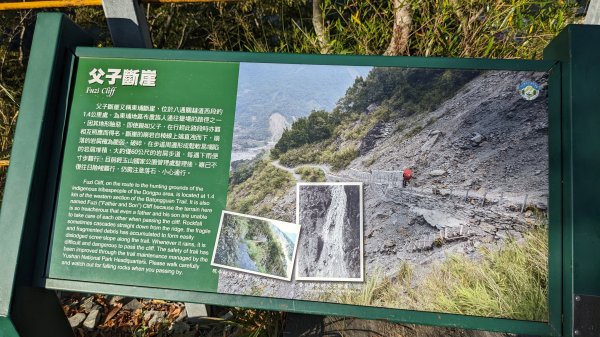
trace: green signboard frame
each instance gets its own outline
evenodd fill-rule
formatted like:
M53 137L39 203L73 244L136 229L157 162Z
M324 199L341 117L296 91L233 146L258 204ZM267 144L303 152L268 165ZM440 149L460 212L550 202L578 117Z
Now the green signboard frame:
M578 265L582 273L574 278L574 254L581 258L598 246L598 229L590 219L599 220L598 207L587 210L586 224L595 235L583 245L573 246L573 237L581 234L572 220L583 213L574 214L574 193L585 190L583 183L600 160L591 158L593 165L585 169L577 167L582 175L574 180L573 173L577 152L573 147L583 136L572 131L575 126L584 128L588 115L582 114L576 118L572 117L581 107L573 103L572 96L585 95L587 109L598 104L598 94L583 84L574 85L574 79L585 71L569 51L577 47L583 61L600 54L600 47L589 47L581 40L590 29L571 26L549 46L543 61L366 56L298 55L133 49L87 48L93 41L62 14L41 14L38 18L24 91L21 109L0 217L2 260L0 267L0 334L11 336L38 336L51 329L58 335L70 335L70 329L53 292L49 289L122 295L221 305L226 305L317 314L349 316L409 323L547 336L572 336L573 298L575 293L594 295L600 294L599 268L584 263ZM172 60L340 65L398 66L402 67L531 71L549 71L548 113L549 119L549 279L548 290L549 322L536 322L339 304L233 295L46 278L46 269L61 153L64 141L69 92L78 57ZM25 317L30 302L47 312L45 324L29 324ZM593 36L600 42L600 29L592 29ZM599 178L592 178L593 186L600 187ZM594 74L600 74L598 65L591 67ZM599 144L599 136L594 137L591 144ZM589 117L596 122L599 116Z

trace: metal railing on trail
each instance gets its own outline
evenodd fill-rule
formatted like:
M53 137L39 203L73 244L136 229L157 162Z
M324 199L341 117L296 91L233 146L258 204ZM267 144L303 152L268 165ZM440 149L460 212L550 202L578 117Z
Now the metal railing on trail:
M528 202L531 196L529 193L518 193L500 192L492 193L485 188L481 193L471 189L451 188L438 188L434 186L420 186L418 187L410 186L400 190L415 196L434 195L436 194L455 201L468 203L482 207L490 205L499 205L503 202L508 200L507 196L511 195L512 202L517 203L517 212L523 213L529 205ZM370 172L365 172L354 169L350 169L350 178L368 184L387 186L402 186L403 172L399 171L374 170ZM384 188L381 192L384 197L389 198Z

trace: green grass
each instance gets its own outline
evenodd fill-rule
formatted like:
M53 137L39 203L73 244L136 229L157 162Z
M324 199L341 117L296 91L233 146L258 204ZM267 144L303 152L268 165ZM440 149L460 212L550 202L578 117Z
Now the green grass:
M255 337L263 337L279 336L282 332L286 314L282 312L237 308L230 308L230 311L234 316L229 320L221 322L225 326L235 327L235 331L226 330L221 334L211 334L208 336Z
M280 155L279 158L280 163L288 167L293 167L305 164L315 163L319 163L321 158L320 153L323 144L322 142L317 144L307 144L302 146L298 148L292 149Z
M271 205L289 190L294 187L295 180L291 173L278 169L265 160L257 164L251 176L240 184L231 186L228 194L227 207L230 210L242 213L267 217L271 216Z
M406 123L402 122L403 123L398 123L395 128L394 133L398 132L402 132L406 127L407 126Z
M360 288L340 289L333 286L320 293L318 300L365 306L406 308L408 297L413 271L413 267L407 262L402 262L393 276L386 275L381 269L376 269L365 281Z
M414 136L423 130L423 127L420 125L414 127L406 133L404 137L407 139L412 137Z
M547 259L548 250L547 233L546 228L537 228L525 235L523 242L511 241L497 251L483 250L483 258L479 261L472 261L463 256L454 255L438 266L432 276L427 279L421 292L431 295L426 302L429 310L490 317L504 317L523 320L544 321L548 320L547 293L547 284L548 280Z
M331 166L332 170L338 171L346 167L355 159L359 156L359 152L357 148L353 146L347 146L334 153L327 161Z
M246 242L248 249L248 254L251 259L256 262L262 260L264 256L264 250L259 248L258 245L254 242L246 240L245 242ZM264 266L260 265L262 264L257 264L257 268L258 268L260 272L265 272Z
M280 163L288 167L293 167L306 164L325 164L330 165L332 170L338 171L348 166L352 160L356 159L359 155L358 146L355 141L345 142L344 144L343 139L341 145L328 140L314 144L307 144L301 147L287 151L279 156Z
M322 170L318 168L306 167L300 167L295 170L295 174L296 173L300 175L302 180L306 182L324 182L327 180L325 174Z
M525 235L522 241L508 241L504 246L496 250L483 249L481 260L473 260L461 255L451 255L443 262L434 265L419 284L414 284L413 267L410 263L403 262L394 273L386 275L380 270L374 271L366 280L363 287L354 289L325 288L317 300L359 305L385 307L468 315L538 321L548 321L547 294L547 256L548 252L547 231L545 226L538 226Z

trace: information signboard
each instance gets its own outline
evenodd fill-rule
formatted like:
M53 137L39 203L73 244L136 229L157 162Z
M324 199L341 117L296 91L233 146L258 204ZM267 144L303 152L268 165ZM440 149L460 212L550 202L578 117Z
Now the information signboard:
M238 66L233 63L185 62L80 58L78 64L78 72L73 93L63 159L49 273L49 277L99 281L160 287L166 285L179 289L202 290L216 289L217 277L209 263L214 244L215 226L224 207L227 188L235 103Z
M94 57L78 57L68 118L48 268L48 278L250 296L548 322L548 202L549 188L547 71L421 68L397 66L232 62ZM516 291L529 295L537 309L519 311L506 302Z
M549 336L593 335L596 322L587 315L598 300L598 267L589 259L598 245L598 208L593 205L598 184L596 135L598 95L588 79L600 73L597 62L599 30L589 26L570 26L547 47L544 61L262 54L131 49L89 48L94 42L64 15L46 13L38 18L6 185L0 221L0 333L11 336L68 335L72 332L52 289L98 293L341 316ZM33 301L42 313L39 324L30 324L30 305Z

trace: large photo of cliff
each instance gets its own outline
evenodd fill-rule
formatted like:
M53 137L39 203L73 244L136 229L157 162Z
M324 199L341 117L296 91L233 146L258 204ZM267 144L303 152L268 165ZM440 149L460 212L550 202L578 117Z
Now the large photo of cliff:
M382 67L358 67L353 71L344 66L287 65L286 69L262 67L259 76L253 71L240 72L241 90L238 94L235 131L244 137L234 137L234 151L241 153L232 160L227 210L288 222L296 222L296 190L299 183L363 183L363 244L364 282L336 282L303 280L292 277L291 282L220 269L218 291L226 293L482 316L541 321L547 321L547 263L548 147L547 74L523 71L492 71ZM324 68L329 81L344 83L345 88L327 91L319 74ZM535 83L539 95L521 96L522 83ZM237 120L264 124L262 136ZM412 179L406 180L403 173L410 169ZM302 95L288 94L297 86ZM295 66L302 75L296 79ZM296 267L301 260L298 252Z
M352 281L359 282L363 281L363 263L362 190L362 183L298 183L297 189L296 221L301 227L298 253L296 263L296 280L331 281Z

